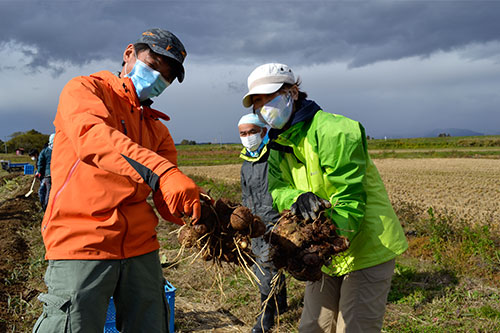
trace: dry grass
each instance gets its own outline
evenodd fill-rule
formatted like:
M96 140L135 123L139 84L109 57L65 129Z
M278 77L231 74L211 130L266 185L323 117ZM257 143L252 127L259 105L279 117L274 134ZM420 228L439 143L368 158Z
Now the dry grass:
M417 206L419 211L424 213L432 206L435 212L453 216L476 224L489 225L498 229L500 220L500 164L498 160L490 159L384 159L374 161L383 179L392 202L396 206Z
M240 183L240 174L241 164L230 164L228 165L222 165L200 166L181 166L180 169L185 173L189 175L193 175L200 176L212 179L229 183Z
M375 161L401 222L408 222L405 229L409 234L410 249L397 259L398 263L389 298L389 302L384 322L384 332L491 332L500 330L500 312L498 297L499 258L495 256L495 243L489 238L492 234L481 229L467 230L468 224L498 225L498 211L500 171L498 160L476 159L388 159ZM183 331L198 331L199 323L192 318L209 318L214 312L237 317L242 324L223 318L204 332L243 331L251 326L258 311L257 292L240 272L225 272L224 298L212 284L214 277L197 263L190 267L180 266L178 271L165 271L179 286L179 297L189 299L191 307L212 306L212 312L204 310L194 310L186 321L184 308L179 308L179 328ZM229 193L230 183L236 188L240 178L240 164L203 167L180 167L187 174L207 177L219 183L226 183L226 189L220 194ZM287 280L289 295L290 311L281 316L279 332L296 332L302 309L303 284L288 276ZM427 209L434 207L434 217L429 217Z
M415 207L416 214L426 214L427 209L432 207L436 213L442 213L455 216L460 219L466 219L472 222L499 226L500 220L500 162L495 159L378 159L374 161L383 179L392 202L394 206ZM226 182L240 182L240 164L232 165L187 167L180 167L187 174L199 175ZM414 216L420 219L424 216Z
M410 250L398 259L398 264L384 324L384 332L491 332L500 330L499 289L491 287L474 278L461 275L435 264L430 258L441 248L442 242L433 243L432 234L413 237ZM409 220L425 213L428 207L452 213L472 222L499 224L500 164L498 160L476 159L388 159L375 161L396 209L408 215ZM200 260L173 263L180 247L173 232L178 227L169 223L160 223L158 230L165 276L176 288L176 332L249 332L259 311L258 288L252 285L241 270L226 266L219 272ZM19 263L19 271L25 272L18 282L24 284L23 293L12 298L9 309L8 331L28 332L41 311L41 306L34 296L44 289L43 278L45 267L39 227L37 223L23 231L24 238L29 240L31 256L28 261ZM205 181L199 184L204 187L209 185L216 196L233 196L236 201L239 195L240 164L202 167L180 167L188 175L199 175L214 179L216 183ZM296 332L302 308L304 284L288 276L289 306L290 310L281 316L279 332ZM0 196L12 196L13 189L18 190L19 180L9 179L0 190ZM26 178L19 193L25 193L30 182ZM474 267L475 263L471 262L467 267ZM437 222L433 224L438 227L443 226ZM485 243L483 247L488 247L490 243Z

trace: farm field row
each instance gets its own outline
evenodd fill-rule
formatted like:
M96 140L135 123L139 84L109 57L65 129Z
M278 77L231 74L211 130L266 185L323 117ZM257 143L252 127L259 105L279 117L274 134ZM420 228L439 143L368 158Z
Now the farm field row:
M383 179L390 197L395 206L402 205L415 207L425 215L427 210L431 206L435 211L453 215L459 218L474 222L500 226L500 161L495 159L451 159L438 158L434 159L375 159L374 161ZM189 175L198 175L226 182L240 182L240 164L232 164L230 165L208 166L185 166L180 168Z

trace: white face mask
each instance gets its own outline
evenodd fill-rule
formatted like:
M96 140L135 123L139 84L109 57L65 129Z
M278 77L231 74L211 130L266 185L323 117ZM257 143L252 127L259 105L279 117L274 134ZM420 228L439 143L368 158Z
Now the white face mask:
M289 120L291 116L293 108L293 100L290 93L286 95L280 94L266 104L257 111L258 116L273 128L278 129L283 128Z
M244 147L250 151L254 151L258 149L263 139L261 136L261 133L258 133L250 135L244 137L240 137L242 143Z
M126 76L130 77L133 83L140 101L143 101L149 98L155 97L160 95L170 84L159 72L151 68L146 64L137 58L135 64L131 72L125 75Z

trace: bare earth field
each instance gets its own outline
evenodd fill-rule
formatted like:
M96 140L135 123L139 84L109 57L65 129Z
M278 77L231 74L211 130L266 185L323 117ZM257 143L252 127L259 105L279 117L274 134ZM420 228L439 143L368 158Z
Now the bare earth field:
M464 159L435 158L431 159L378 159L374 161L383 179L392 202L397 206L402 204L413 206L424 214L430 206L434 211L450 214L477 223L485 223L500 226L500 161L496 159ZM188 174L205 176L226 182L240 182L240 164L233 165L181 167L182 171Z

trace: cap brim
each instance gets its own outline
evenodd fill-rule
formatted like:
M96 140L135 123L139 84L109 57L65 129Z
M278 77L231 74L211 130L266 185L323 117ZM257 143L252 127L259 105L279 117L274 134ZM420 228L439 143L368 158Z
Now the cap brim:
M153 45L152 44L148 44L151 49L156 53L167 57L175 61L179 66L179 70L177 74L177 78L179 82L179 83L183 82L185 74L185 71L183 65L172 53L161 48Z
M252 101L252 95L261 94L271 94L277 91L282 87L284 83L272 83L270 84L265 84L257 86L250 90L243 98L242 102L243 106L247 108L251 106L253 104Z

